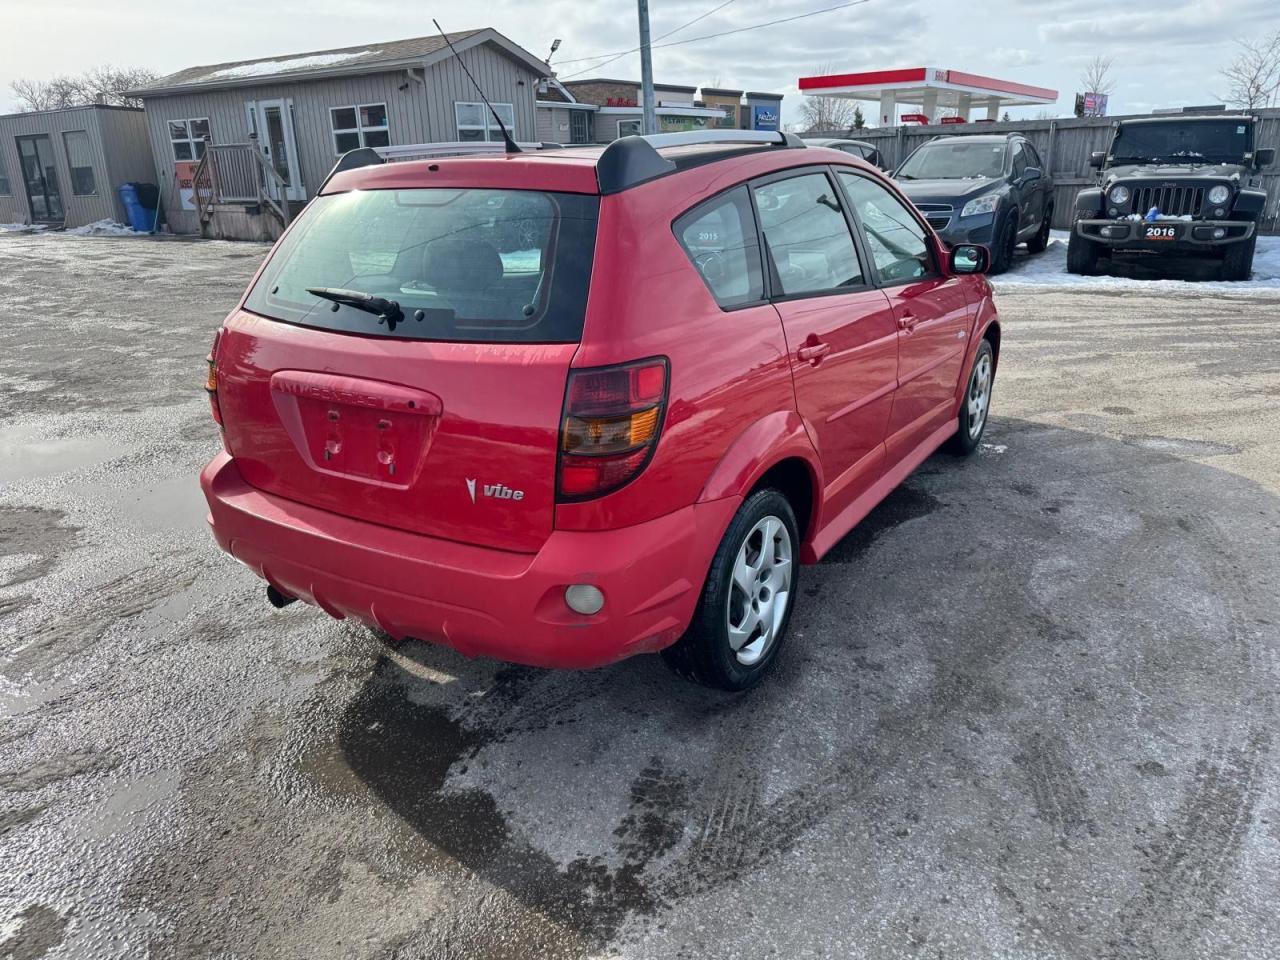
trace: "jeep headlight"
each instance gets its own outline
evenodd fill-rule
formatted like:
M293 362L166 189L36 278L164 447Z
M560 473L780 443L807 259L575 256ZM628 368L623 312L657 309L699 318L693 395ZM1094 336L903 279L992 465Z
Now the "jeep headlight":
M1114 205L1119 207L1124 205L1130 200L1130 191L1125 185L1115 185L1108 194L1109 201Z
M1209 203L1216 206L1224 204L1229 200L1231 193L1230 188L1224 184L1219 184L1210 189L1207 196Z
M961 216L965 217L982 214L989 214L995 211L999 202L999 196L993 193L976 198L966 203L962 209Z

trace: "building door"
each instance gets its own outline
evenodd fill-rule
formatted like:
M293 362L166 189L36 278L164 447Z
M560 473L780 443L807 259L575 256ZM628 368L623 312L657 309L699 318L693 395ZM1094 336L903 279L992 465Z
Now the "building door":
M574 144L584 144L590 142L589 125L590 118L588 112L583 110L570 110L570 142Z
M58 182L56 166L51 141L48 135L16 137L32 221L50 223L65 221L65 213Z
M284 99L272 99L246 103L246 108L249 119L251 132L256 133L258 145L269 165L273 167L284 182L287 200L306 201L306 192L300 175L294 131L291 101ZM269 185L269 189L274 190L274 186Z

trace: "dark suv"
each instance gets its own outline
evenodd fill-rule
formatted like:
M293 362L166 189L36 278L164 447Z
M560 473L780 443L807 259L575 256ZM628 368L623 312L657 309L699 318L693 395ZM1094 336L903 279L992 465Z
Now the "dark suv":
M1221 258L1223 280L1247 280L1251 273L1256 237L1256 223L1265 208L1266 195L1259 171L1274 160L1275 148L1257 148L1254 141L1256 119L1245 115L1216 115L1125 120L1115 126L1109 150L1092 154L1091 164L1100 170L1099 184L1078 193L1068 251L1068 271L1077 274L1096 273L1098 258L1108 250L1163 254L1196 254Z
M947 244L976 243L987 245L992 249L992 274L1009 269L1016 244L1025 241L1030 252L1039 253L1047 247L1053 213L1053 185L1034 146L1021 134L985 135L937 137L917 148L893 174L900 186Z

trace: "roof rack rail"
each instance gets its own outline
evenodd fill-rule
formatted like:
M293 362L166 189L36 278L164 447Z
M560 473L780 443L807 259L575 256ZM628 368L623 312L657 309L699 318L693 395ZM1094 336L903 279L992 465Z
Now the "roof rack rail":
M322 183L317 193L322 192L327 184L337 174L351 169L404 160L451 156L482 155L506 155L506 144L501 142L475 141L459 141L358 148L348 151L341 156ZM522 150L531 151L563 148L561 144L546 142L517 143Z
M803 141L791 133L774 131L722 130L706 130L622 137L609 144L601 154L596 165L598 186L602 194L616 193L657 177L672 173L677 169L676 164L657 153L662 148L701 144L753 144L786 148L805 148Z

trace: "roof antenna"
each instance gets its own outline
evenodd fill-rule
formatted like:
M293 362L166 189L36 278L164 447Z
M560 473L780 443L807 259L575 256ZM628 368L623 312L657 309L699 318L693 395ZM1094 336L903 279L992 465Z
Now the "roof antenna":
M437 20L433 19L433 23L482 99L501 131L505 144L506 153L510 154L523 152L513 139L481 88L454 47L447 34L445 34Z

